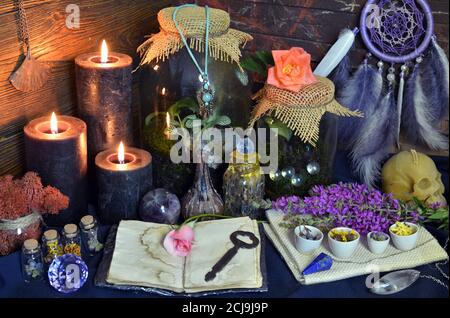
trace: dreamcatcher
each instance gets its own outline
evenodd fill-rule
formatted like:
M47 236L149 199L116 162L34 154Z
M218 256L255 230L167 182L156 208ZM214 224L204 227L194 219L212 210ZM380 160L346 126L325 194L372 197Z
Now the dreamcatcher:
M426 0L369 0L361 12L360 30L344 30L339 38L313 73L323 76L329 76L333 70L332 78L335 82L340 103L353 110L360 109L365 115L365 119L345 118L340 121L339 137L341 145L351 150L351 158L355 169L366 184L374 186L380 174L381 163L388 155L393 144L399 145L399 137L401 128L408 141L414 144L423 144L434 150L448 150L448 139L440 133L438 127L441 119L447 115L449 102L449 63L444 51L438 44L433 32L434 24L431 10ZM369 52L363 62L352 76L350 73L348 53L359 31Z

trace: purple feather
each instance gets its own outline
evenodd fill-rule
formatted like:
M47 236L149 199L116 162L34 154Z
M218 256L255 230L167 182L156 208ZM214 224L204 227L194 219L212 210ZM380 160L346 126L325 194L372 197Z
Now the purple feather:
M410 78L406 81L402 118L402 127L410 143L415 144L422 144L433 150L448 150L448 139L439 132L436 124L438 120L437 116L438 112L435 107L430 107L430 99L436 90L436 87L429 87L433 82L425 84L422 78L423 72L420 70L427 65L416 64ZM433 80L428 77L429 82Z
M416 64L410 76L406 81L404 99L402 115L401 128L405 133L409 141L413 144L418 144L420 139L419 135L419 131L417 128L417 121L414 102L414 98L415 86L419 76L420 70L420 64Z
M447 116L449 107L449 64L448 59L443 50L439 45L435 37L434 36L428 53L423 62L422 84L424 88L424 93L427 99L429 109L435 119L435 124L438 124L443 118Z
M397 108L395 95L391 86L387 93L376 107L376 111L367 119L363 129L360 130L351 153L352 164L359 175L362 181L370 187L374 187L379 179L381 171L381 163L389 154L392 146L395 142L398 118L397 117Z
M360 110L364 115L363 119L359 118L349 117L342 118L338 121L339 129L339 141L342 149L351 149L356 137L355 135L360 132L365 123L372 115L376 109L382 92L383 82L381 72L376 68L368 63L367 58L350 79L341 91L337 98L340 103L352 110Z
M336 90L336 94L339 95L341 91L346 84L347 84L350 77L351 76L350 71L350 59L348 53L339 64L337 68L334 70L330 76L330 79L334 82Z

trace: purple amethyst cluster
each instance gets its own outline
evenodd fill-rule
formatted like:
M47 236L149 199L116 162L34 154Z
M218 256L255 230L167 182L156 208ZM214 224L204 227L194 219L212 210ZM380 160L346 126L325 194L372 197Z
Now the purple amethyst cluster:
M392 194L385 194L377 190L369 189L366 185L362 185L353 183L340 183L329 186L315 186L311 189L310 196L302 199L296 196L282 197L273 202L273 208L291 216L307 217L316 220L318 224L322 220L334 227L348 227L357 231L361 234L366 234L372 231L383 232L387 233L389 226L393 224L397 221L407 221L418 224L420 216L418 212L410 209L398 200L394 198Z

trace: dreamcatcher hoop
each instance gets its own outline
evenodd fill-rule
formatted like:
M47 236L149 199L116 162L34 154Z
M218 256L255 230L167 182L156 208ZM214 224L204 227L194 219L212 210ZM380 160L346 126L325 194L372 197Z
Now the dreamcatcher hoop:
M368 0L362 11L360 20L361 30L361 35L364 42L369 51L375 56L381 60L386 62L393 63L402 64L415 59L422 55L429 46L434 32L434 22L431 8L429 6L426 0L413 0L411 1L418 4L419 13L423 15L424 22L426 23L426 27L423 27L421 38L422 38L421 42L416 44L408 53L389 53L382 49L382 40L379 39L378 44L373 38L373 30L374 26L367 25L371 15L374 14L374 6L380 8L380 3L384 5L389 2L400 2L404 3L412 0L400 0L396 1L386 0ZM398 18L400 23L409 23L398 13L392 18ZM396 30L390 29L391 34L398 31ZM381 23L378 19L374 21ZM418 40L418 38L413 38L413 40Z

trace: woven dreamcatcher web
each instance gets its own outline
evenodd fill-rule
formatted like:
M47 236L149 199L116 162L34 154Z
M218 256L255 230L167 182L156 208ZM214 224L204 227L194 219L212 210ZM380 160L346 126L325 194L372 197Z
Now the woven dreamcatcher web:
M433 19L431 10L428 5L424 0L384 0L378 1L372 0L367 3L363 10L361 18L361 32L363 40L369 51L383 61L393 63L403 63L413 60L422 54L429 46L433 33Z
M417 49L426 34L426 30L424 26L424 19L425 15L418 9L414 0L399 2L394 3L389 1L383 1L379 4L381 7L380 17L375 18L376 27L369 30L372 43L378 45L385 54L394 54L398 56L404 56Z

